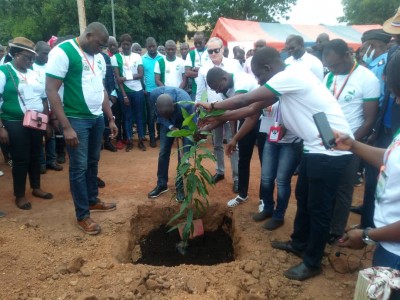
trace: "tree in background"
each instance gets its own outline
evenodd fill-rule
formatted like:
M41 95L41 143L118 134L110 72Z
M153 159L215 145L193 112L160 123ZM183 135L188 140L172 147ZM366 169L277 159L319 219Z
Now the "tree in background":
M384 0L342 0L344 15L343 17L338 18L338 22L346 22L350 24L381 24L389 18L393 16L396 12L399 6L398 1Z
M192 0L192 10L188 11L192 14L189 18L189 21L193 23L195 27L205 26L205 31L210 32L214 28L219 17L223 17L242 20L248 20L264 22L274 22L281 17L288 13L292 5L296 4L297 0L230 0Z
M53 35L59 36L70 35L79 35L79 27L76 1L68 0L0 0L0 43L4 43L16 36L24 36L34 41L47 40ZM178 41L184 39L187 30L186 25L186 11L191 4L189 0L155 0L151 1L143 0L114 0L116 30L117 37L124 33L129 33L136 41L143 45L147 36L153 36L160 44L169 39ZM98 21L104 23L112 35L111 12L111 0L85 0L87 23Z

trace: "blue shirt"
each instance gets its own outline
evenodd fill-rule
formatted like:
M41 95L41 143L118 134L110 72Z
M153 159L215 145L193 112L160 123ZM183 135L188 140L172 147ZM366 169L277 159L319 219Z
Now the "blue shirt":
M384 53L377 57L367 66L369 70L371 70L375 75L378 79L380 83L380 92L381 90L379 101L379 107L382 107L382 104L384 96L384 90L385 84L383 78L383 73L386 65L387 59L387 53Z
M187 92L182 89L173 87L158 87L151 92L151 99L152 103L156 103L158 97L163 94L167 94L171 96L172 99L175 104L175 109L171 117L168 119L158 116L158 122L169 129L171 125L176 128L181 128L183 120L182 112L181 111L181 106L191 115L194 111L194 105L187 103L176 103L182 101L191 101L191 97Z
M144 78L145 90L148 92L152 92L157 86L155 80L154 68L155 64L159 58L163 58L162 57L157 51L157 55L153 58L148 55L148 53L145 53L142 57L143 66L144 72Z

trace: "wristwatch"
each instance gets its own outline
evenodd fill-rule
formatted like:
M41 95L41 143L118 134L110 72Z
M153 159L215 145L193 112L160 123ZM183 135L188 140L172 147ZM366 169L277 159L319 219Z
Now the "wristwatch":
M362 234L362 238L363 242L367 245L375 245L376 243L377 242L373 240L369 237L368 233L371 228L372 227L368 227L364 229Z

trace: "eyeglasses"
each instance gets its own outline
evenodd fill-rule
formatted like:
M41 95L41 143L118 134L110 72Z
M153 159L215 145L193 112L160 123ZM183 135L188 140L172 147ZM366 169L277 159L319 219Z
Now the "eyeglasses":
M20 55L26 59L27 61L32 62L35 60L35 56L29 56L25 54L21 53Z
M218 48L214 49L208 49L207 51L209 55L210 53L210 55L214 53L216 54L220 53L221 48Z

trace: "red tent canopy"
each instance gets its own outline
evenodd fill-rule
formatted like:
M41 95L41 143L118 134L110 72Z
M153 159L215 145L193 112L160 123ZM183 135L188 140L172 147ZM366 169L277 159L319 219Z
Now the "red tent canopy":
M333 26L321 25L294 25L275 23L268 23L249 21L236 20L224 18L219 19L210 37L218 37L222 39L225 44L236 41L241 42L249 41L253 42L259 39L265 39L269 45L280 50L284 48L286 37L291 34L303 36L305 43L314 43L317 37L321 33L327 33L331 39L340 38L346 41L351 48L356 49L361 45L361 39L362 33L368 30L373 29L381 28L381 25L354 25L350 26L338 25Z

